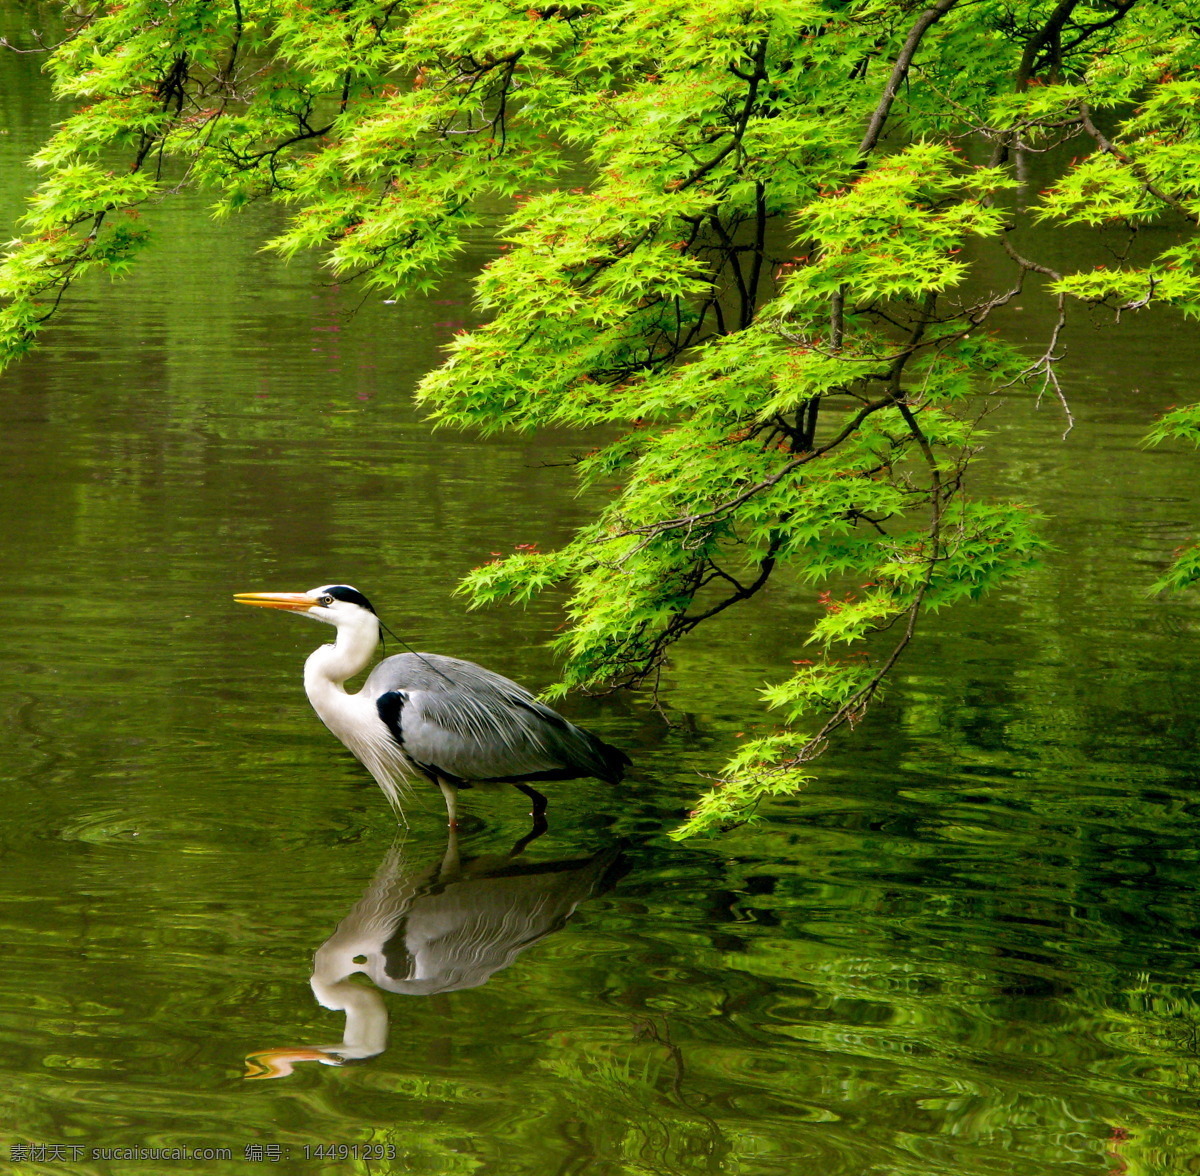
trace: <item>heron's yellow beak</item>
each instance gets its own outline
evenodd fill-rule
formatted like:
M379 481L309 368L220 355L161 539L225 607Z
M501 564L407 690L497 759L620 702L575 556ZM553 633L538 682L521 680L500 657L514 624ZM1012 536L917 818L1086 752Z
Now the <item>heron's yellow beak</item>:
M293 611L304 612L315 606L316 602L305 593L240 593L233 596L236 602L256 606Z

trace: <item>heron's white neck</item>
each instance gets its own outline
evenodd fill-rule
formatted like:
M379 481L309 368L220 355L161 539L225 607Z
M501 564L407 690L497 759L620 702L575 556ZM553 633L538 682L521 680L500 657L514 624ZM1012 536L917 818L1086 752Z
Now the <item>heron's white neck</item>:
M304 678L306 692L318 714L323 714L323 703L337 700L337 696L345 696L344 682L367 666L379 642L379 623L376 617L364 611L362 617L339 625L335 644L318 647L306 660Z

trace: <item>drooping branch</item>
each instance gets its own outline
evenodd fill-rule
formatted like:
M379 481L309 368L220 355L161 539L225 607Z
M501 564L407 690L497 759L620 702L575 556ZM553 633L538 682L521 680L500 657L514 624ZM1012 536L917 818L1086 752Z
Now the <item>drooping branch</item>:
M1047 389L1053 391L1061 406L1067 421L1067 426L1061 437L1064 441L1074 426L1074 417L1057 373L1057 365L1065 353L1057 351L1061 334L1066 324L1066 296L1061 292L1056 295L1057 316L1047 346L1041 355L1010 380L1000 386L1001 389L1026 382L1038 376L1042 376L1042 384L1038 396L1038 405ZM1013 246L1006 235L1002 240L1005 251L1017 264L1022 275L1027 272L1038 272L1054 281L1061 281L1062 275L1058 271L1023 256Z
M905 365L921 345L922 338L932 316L932 303L927 297L925 307L916 321L904 346L892 356L889 368L878 377L887 387L886 394L865 404L830 440L785 462L778 470L748 487L732 498L708 509L614 532L608 539L615 539L638 535L643 536L645 542L667 531L690 528L728 515L753 497L774 486L794 471L817 460L836 449L855 433L870 415L896 404L903 395L901 379Z
M1200 224L1200 216L1190 211L1180 199L1165 191L1151 180L1143 168L1127 153L1116 146L1097 128L1092 120L1090 106L1082 101L1079 105L1082 127L1095 141L1103 153L1110 155L1127 168L1143 185L1146 192L1173 208L1193 224Z

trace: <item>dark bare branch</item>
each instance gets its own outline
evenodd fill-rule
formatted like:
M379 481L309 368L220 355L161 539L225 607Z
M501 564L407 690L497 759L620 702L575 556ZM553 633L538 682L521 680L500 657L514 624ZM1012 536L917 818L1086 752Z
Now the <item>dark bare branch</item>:
M894 100L906 77L921 41L928 29L955 6L958 0L938 0L931 7L923 11L912 27L895 62L859 147L859 156L866 157L873 151L883 131ZM860 159L860 166L864 165Z

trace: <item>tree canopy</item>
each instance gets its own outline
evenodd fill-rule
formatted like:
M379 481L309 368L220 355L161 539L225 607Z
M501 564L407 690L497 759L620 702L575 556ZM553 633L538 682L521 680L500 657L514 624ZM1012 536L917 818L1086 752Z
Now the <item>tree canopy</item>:
M834 731L861 715L926 614L989 589L1030 566L1041 544L1030 508L968 493L989 391L1025 383L1059 400L1060 333L1073 303L1128 314L1158 304L1200 313L1200 38L1191 5L1173 0L789 0L601 0L530 7L501 1L132 0L85 9L67 5L61 41L44 47L58 94L80 104L32 161L42 174L22 232L0 265L0 361L27 352L74 282L97 270L121 275L148 241L138 210L190 184L212 192L218 216L265 198L287 208L284 229L265 244L286 256L317 249L337 278L404 297L430 291L473 226L502 217L498 248L476 283L484 325L461 334L418 392L436 420L471 429L598 427L604 442L576 463L582 483L607 488L607 505L560 551L522 551L479 567L462 586L475 603L523 599L554 586L568 590L561 690L654 682L673 643L783 573L819 586L824 607L807 637L814 656L763 695L785 724L777 734L744 742L682 831L687 833L743 818L765 796L795 789ZM1085 226L1113 247L1107 263L1076 272L1055 269L1024 243L1033 225ZM1036 352L995 332L988 319L1036 281L1056 303L1056 323ZM1161 419L1151 438L1200 440L1200 405ZM1178 587L1200 577L1200 555L1185 551L1163 582Z

